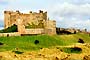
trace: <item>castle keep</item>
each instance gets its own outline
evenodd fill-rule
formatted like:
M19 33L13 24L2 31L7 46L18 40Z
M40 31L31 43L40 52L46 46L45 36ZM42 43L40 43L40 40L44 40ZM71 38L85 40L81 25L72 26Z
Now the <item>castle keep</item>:
M21 34L56 34L56 21L54 20L49 20L47 17L47 12L44 12L40 10L37 14L37 12L33 12L31 11L28 13L22 13L18 11L15 12L11 11L4 11L4 27L5 29L9 27L10 27L15 24L16 26L17 24L18 29L18 33Z

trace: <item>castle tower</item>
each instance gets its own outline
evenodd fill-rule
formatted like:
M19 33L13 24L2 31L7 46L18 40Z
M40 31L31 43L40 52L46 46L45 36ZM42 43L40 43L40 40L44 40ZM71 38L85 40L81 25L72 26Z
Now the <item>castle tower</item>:
M11 12L9 11L4 11L4 27L5 29L9 27L10 20L10 16Z
M56 34L56 21L52 20L48 20L46 21L45 32L47 34L53 34L51 35Z
M23 24L23 20L19 19L17 19L17 21L18 31L20 34L24 34L25 32L25 26Z

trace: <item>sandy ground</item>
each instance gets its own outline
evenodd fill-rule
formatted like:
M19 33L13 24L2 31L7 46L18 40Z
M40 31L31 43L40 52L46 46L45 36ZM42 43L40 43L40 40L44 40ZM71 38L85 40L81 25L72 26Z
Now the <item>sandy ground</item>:
M0 52L0 60L90 60L90 44L74 44L76 45L67 46L63 46L64 47L78 47L82 48L82 53L79 54L73 53L72 54L66 53L62 51L59 51L61 50L56 48L56 47L52 48L48 49L50 48L45 48L41 49L38 51L34 51L30 52L32 51L25 52L22 54L17 54L14 52L10 51ZM62 47L62 46L58 46L58 47Z

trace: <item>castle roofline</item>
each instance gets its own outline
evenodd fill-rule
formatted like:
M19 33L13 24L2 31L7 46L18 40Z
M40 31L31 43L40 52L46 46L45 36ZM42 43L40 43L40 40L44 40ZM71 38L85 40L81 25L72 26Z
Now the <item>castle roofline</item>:
M45 11L39 10L39 12L34 12L30 11L29 13L22 13L18 10L14 11L10 10L12 11L5 10L4 13L16 13L14 12L24 14L36 13L47 13L47 11L43 12Z

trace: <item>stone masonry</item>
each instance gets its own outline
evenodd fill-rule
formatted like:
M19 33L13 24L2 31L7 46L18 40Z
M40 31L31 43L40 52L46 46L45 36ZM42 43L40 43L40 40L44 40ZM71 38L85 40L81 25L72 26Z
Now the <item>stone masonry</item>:
M31 11L28 13L22 13L18 11L14 12L15 11L4 11L4 27L5 29L13 25L14 24L16 24L18 26L18 30L19 34L56 34L56 21L54 20L49 20L47 17L47 12L42 12L44 11L39 10L38 14L37 12L33 12ZM37 27L38 26L40 21L41 21L44 26L45 27L40 27L36 28L38 27L34 28L26 28L24 27L28 26L28 23L30 25L34 25L34 23Z

